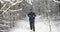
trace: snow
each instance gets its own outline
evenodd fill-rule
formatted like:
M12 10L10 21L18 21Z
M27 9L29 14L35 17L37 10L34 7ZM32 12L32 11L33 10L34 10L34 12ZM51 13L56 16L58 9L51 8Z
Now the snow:
M9 0L2 0L5 1L11 1Z
M36 32L49 32L49 23L47 19L41 16L37 16L35 22L35 28ZM18 20L16 24L16 27L12 28L10 31L11 32L34 32L30 30L29 24L28 17L27 17L22 20ZM59 32L60 28L59 24L57 27L55 24L56 23L52 21L51 26L52 26L52 30L51 28L52 32Z
M59 3L60 3L60 1L54 0L53 0L54 2Z
M1 3L5 3L4 2L0 0Z
M16 10L12 10L8 9L12 12L18 11L23 9L21 8Z
M32 5L33 0L25 0L31 5Z

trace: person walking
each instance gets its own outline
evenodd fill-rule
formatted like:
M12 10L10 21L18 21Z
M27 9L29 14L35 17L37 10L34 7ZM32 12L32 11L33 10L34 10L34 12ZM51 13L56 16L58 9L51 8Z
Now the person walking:
M31 10L28 14L29 19L30 27L31 30L35 31L35 20L36 14L32 11Z

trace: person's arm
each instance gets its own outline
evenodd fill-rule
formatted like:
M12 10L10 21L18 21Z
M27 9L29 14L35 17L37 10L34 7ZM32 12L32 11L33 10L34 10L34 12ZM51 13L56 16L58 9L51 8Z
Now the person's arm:
M35 18L36 16L36 14L34 13Z
M29 17L29 12L28 15Z
M28 17L30 17L30 13L28 13Z
M34 16L32 17L36 17L36 15L37 14L33 13Z

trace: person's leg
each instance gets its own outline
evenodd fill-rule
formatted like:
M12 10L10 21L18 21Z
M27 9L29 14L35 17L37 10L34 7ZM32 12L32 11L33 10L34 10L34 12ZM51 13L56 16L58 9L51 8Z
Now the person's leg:
M34 31L35 31L35 27L34 23L32 24L33 30Z
M30 21L30 28L32 31L32 23Z

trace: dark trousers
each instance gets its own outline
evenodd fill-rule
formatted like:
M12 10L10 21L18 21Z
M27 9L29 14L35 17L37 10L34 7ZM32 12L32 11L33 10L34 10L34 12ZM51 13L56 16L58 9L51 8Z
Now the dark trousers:
M30 29L34 31L35 31L35 27L34 22L30 22Z

